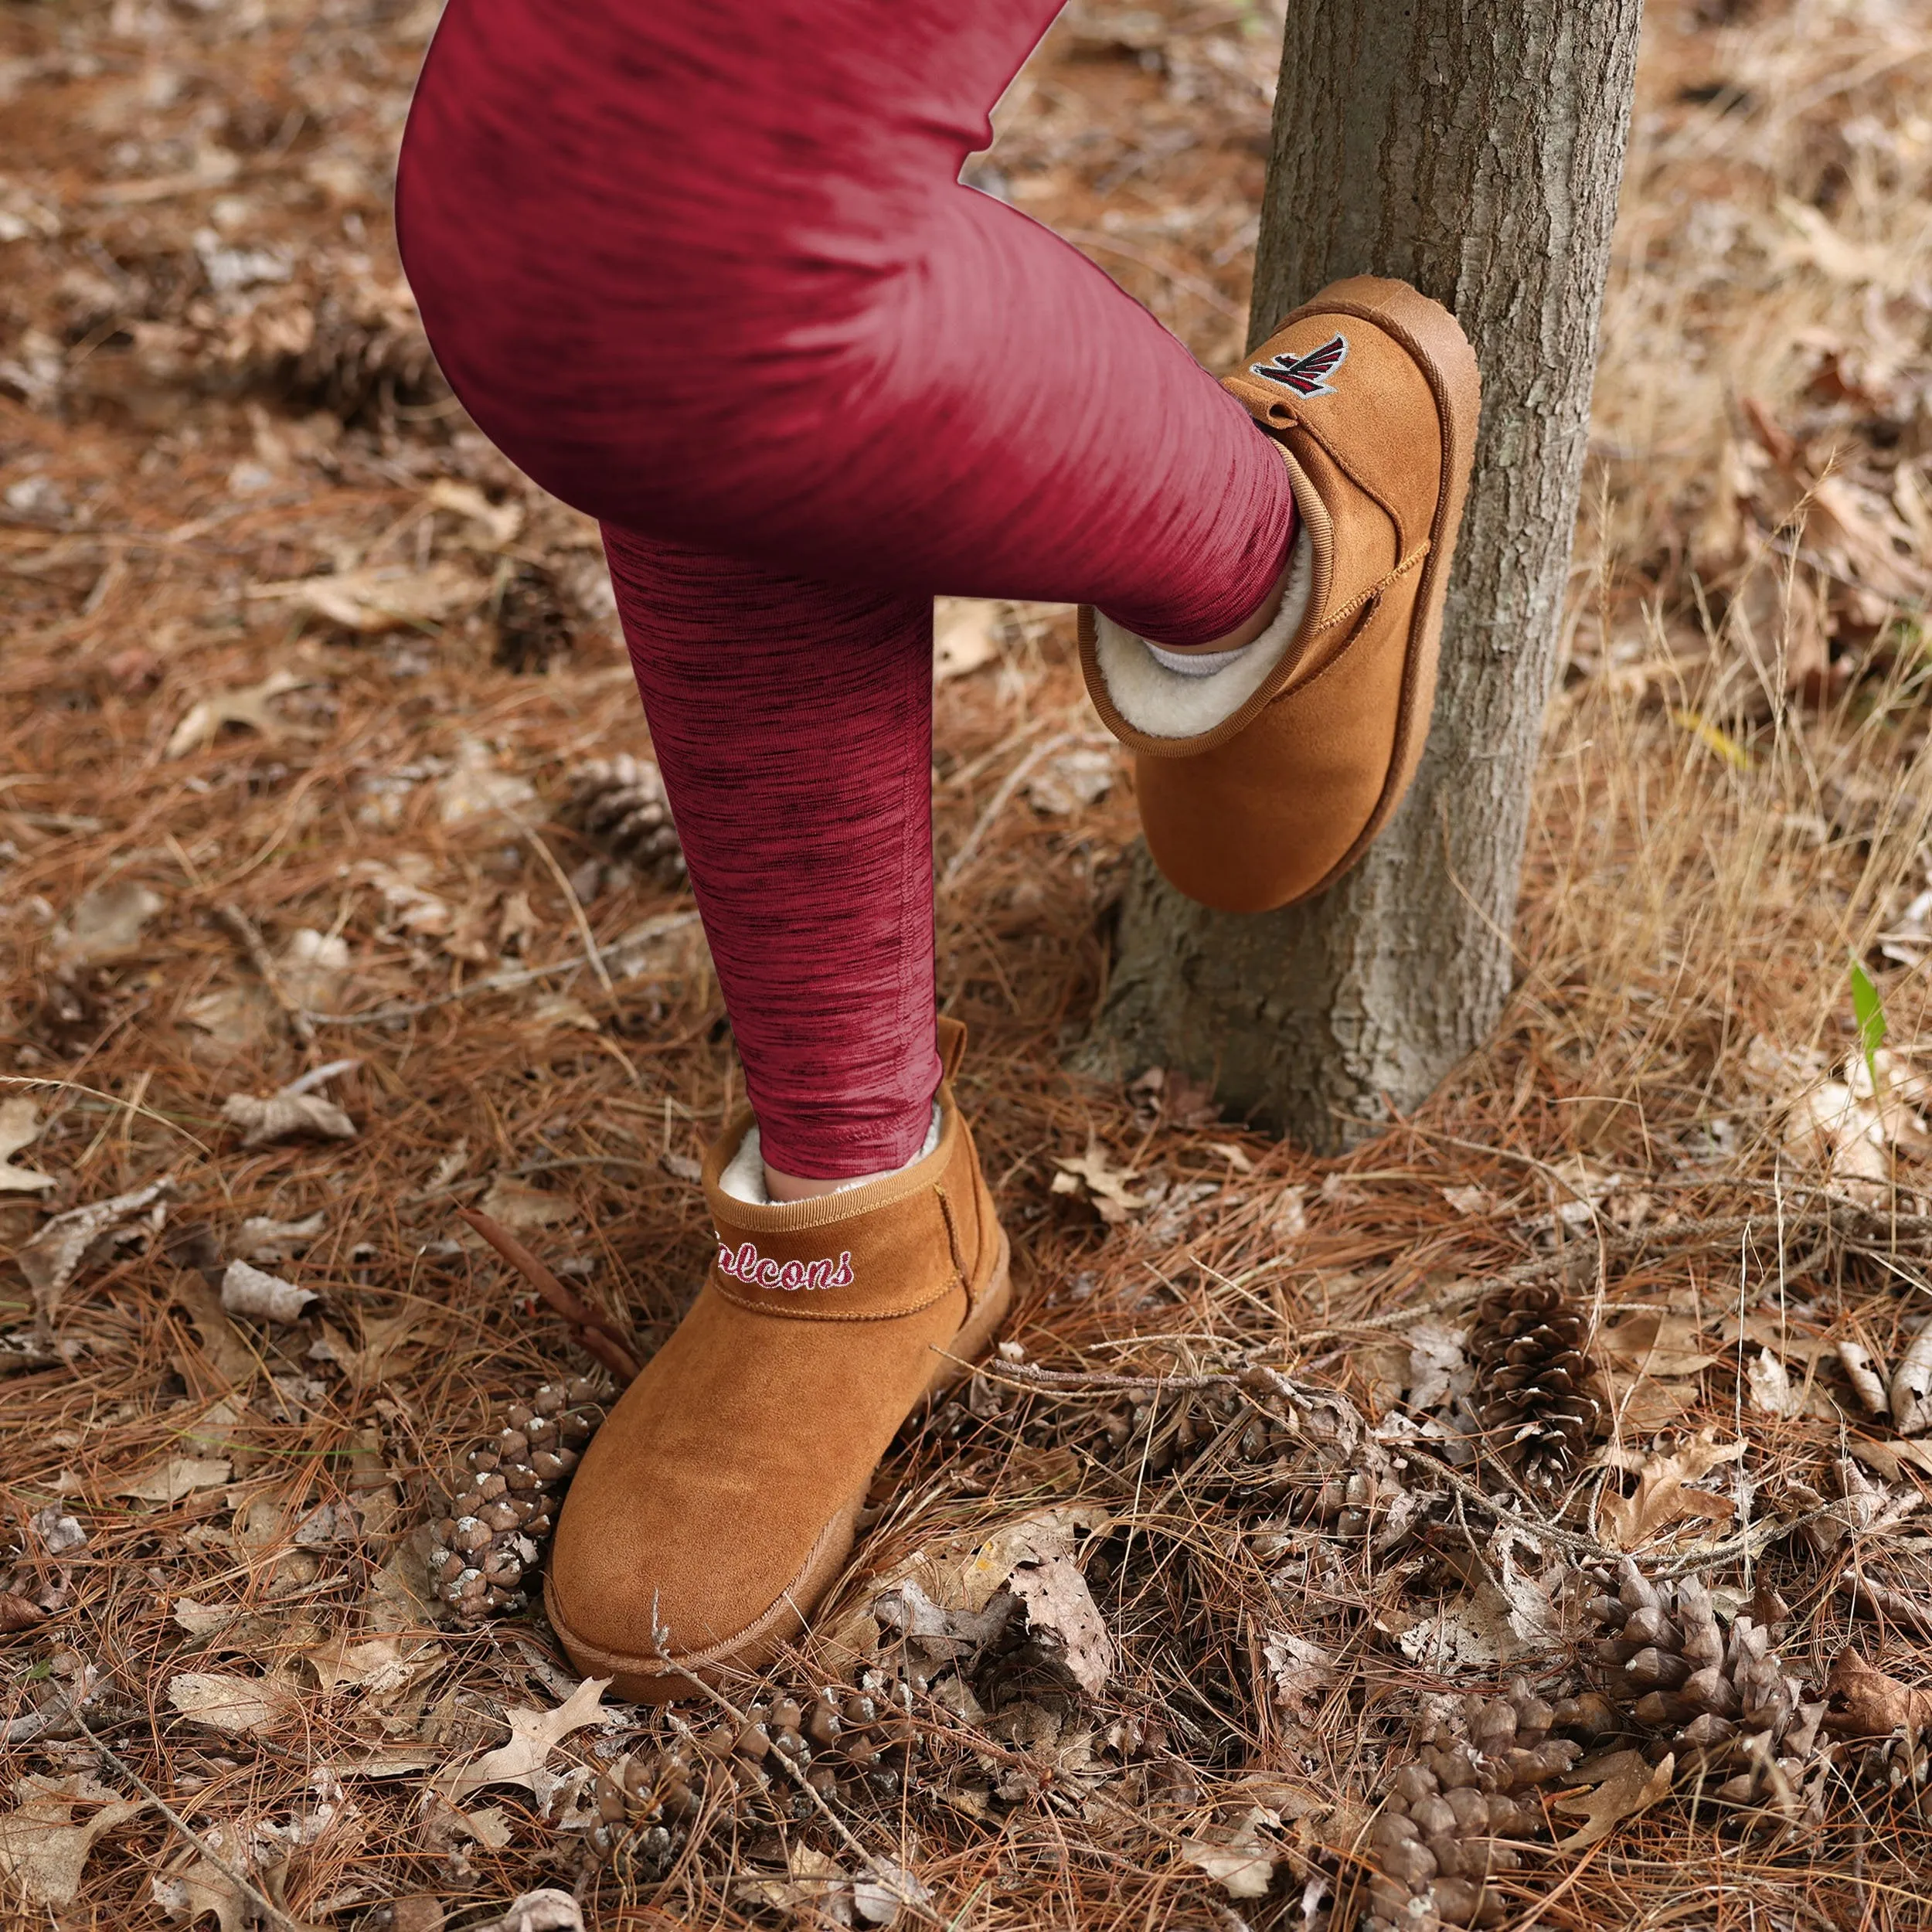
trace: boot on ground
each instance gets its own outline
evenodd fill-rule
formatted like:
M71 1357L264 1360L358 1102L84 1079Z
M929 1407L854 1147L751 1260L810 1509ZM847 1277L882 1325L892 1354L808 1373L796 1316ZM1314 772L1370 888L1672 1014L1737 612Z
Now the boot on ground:
M706 1282L680 1325L625 1392L587 1447L566 1498L552 1549L544 1597L550 1621L573 1662L587 1675L613 1677L617 1695L654 1702L689 1695L727 1672L759 1670L798 1634L846 1563L875 1468L908 1415L964 1374L988 1345L1009 1302L1009 1249L951 1087L964 1029L942 1021L940 1046L945 1070L930 1149L903 1169L851 1189L792 1204L764 1204L752 1115L742 1114L707 1153L702 1177L719 1244Z

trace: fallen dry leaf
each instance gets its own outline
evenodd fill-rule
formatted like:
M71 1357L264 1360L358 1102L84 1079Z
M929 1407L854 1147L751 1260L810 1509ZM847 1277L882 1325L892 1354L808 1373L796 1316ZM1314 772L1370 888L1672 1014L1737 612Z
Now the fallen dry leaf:
M255 1678L227 1672L189 1672L169 1677L166 1688L169 1702L179 1713L192 1723L238 1735L255 1735L277 1730L299 1715L302 1703L296 1685L281 1677Z
M1803 1413L1807 1399L1803 1386L1794 1386L1782 1360L1767 1347L1747 1363L1747 1378L1753 1410L1780 1419L1789 1419Z
M1010 1522L968 1548L963 1562L940 1563L943 1574L927 1586L940 1604L975 1611L984 1609L1022 1563L1042 1563L1073 1555L1077 1533L1084 1532L1089 1538L1102 1533L1112 1520L1107 1512L1091 1505L1070 1504L1053 1507Z
M33 1628L44 1620L45 1613L28 1598L12 1590L0 1590L0 1634L15 1634Z
M576 1203L566 1196L540 1189L510 1176L498 1175L478 1204L479 1212L512 1230L539 1230L560 1224L574 1217L579 1213Z
M1789 1154L1823 1169L1828 1185L1865 1206L1883 1206L1892 1182L1894 1149L1924 1147L1927 1139L1925 1124L1913 1108L1924 1094L1924 1083L1904 1062L1882 1046L1875 1051L1869 1066L1861 1053L1846 1062L1841 1078L1818 1080L1796 1095L1786 1108L1783 1128L1784 1144Z
M79 1521L56 1503L46 1505L30 1519L30 1526L46 1555L57 1556L69 1551L84 1546L89 1540L87 1532Z
M1322 1700L1336 1679L1334 1655L1311 1641L1289 1634L1270 1633L1263 1640L1263 1658L1269 1674L1274 1704L1303 1723L1313 1723Z
M1848 1338L1836 1342L1835 1352L1859 1401L1869 1414L1883 1416L1889 1412L1887 1383L1869 1349L1856 1341Z
M432 483L424 498L431 505L467 519L487 532L492 548L502 549L513 542L522 528L526 515L522 505L512 500L494 505L474 485L451 478L439 478Z
M374 886L383 897L387 913L386 924L389 930L423 938L440 938L451 931L457 914L447 899L429 889L426 883L435 872L432 862L421 854L405 854L393 866L372 861L363 861L350 868L349 877Z
M785 1876L740 1879L733 1888L734 1896L743 1903L794 1915L805 1915L821 1923L850 1923L849 1916L839 1910L849 1896L849 1876L836 1860L807 1845L798 1844L788 1849Z
M253 1905L234 1881L210 1859L202 1856L177 1873L155 1875L150 1884L155 1904L172 1920L194 1924L212 1913L216 1917L219 1932L243 1932L256 1921Z
M1889 1390L1889 1403L1894 1425L1903 1436L1916 1436L1932 1433L1932 1322L1929 1322L1908 1347L1894 1371Z
M36 1312L43 1323L50 1319L60 1294L89 1257L159 1229L165 1211L165 1199L173 1189L172 1176L165 1176L146 1186L106 1200L77 1208L48 1220L19 1250L15 1259L34 1293Z
M1097 747L1074 747L1048 761L1028 779L1026 787L1029 801L1036 810L1050 816L1067 817L1104 798L1112 788L1117 772L1113 753Z
M1876 1440L1852 1437L1845 1445L1852 1456L1891 1482L1906 1480L1905 1471L1909 1469L1932 1477L1932 1444L1921 1440Z
M67 920L53 928L49 946L56 964L66 969L105 964L130 957L138 952L146 927L167 904L161 894L133 880L121 880L91 889L80 900Z
M318 1212L301 1220L284 1222L264 1216L251 1216L243 1219L235 1241L236 1250L243 1258L253 1263L277 1263L304 1251L311 1242L324 1233L326 1223L325 1213Z
M1567 1815L1582 1817L1583 1822L1577 1831L1558 1842L1557 1849L1566 1852L1580 1851L1608 1836L1618 1824L1638 1815L1662 1800L1669 1791L1675 1769L1675 1756L1667 1755L1654 1767L1635 1750L1617 1752L1599 1765L1600 1781L1589 1791L1553 1800L1553 1808Z
M967 675L995 660L1000 654L999 629L1002 606L996 600L941 597L936 600L934 628L935 682L945 682Z
M859 1917L869 1925L888 1928L896 1923L903 1909L909 1904L916 1909L930 1906L931 1893L922 1881L902 1866L889 1860L873 1860L869 1876L855 1876L852 1888L853 1906Z
M1674 1452L1656 1454L1635 1461L1638 1488L1632 1497L1605 1496L1599 1509L1600 1531L1614 1547L1626 1550L1638 1549L1670 1525L1692 1516L1728 1522L1736 1510L1731 1498L1689 1487L1716 1467L1741 1459L1747 1447L1742 1440L1719 1444L1709 1430Z
M448 560L437 560L420 570L401 564L379 565L256 587L248 593L252 598L289 601L348 630L369 635L404 628L430 628L479 607L489 595L489 580Z
M353 964L348 944L341 936L302 927L291 933L276 960L277 975L287 995L298 1007L326 1011L340 998L352 977Z
M358 1689L376 1699L394 1692L441 1664L447 1655L444 1647L432 1641L386 1634L357 1639L338 1634L303 1651L303 1656L315 1671L324 1694L332 1696L343 1689Z
M1131 1213L1146 1206L1145 1199L1130 1192L1127 1183L1135 1177L1131 1171L1114 1166L1109 1151L1098 1141L1090 1139L1084 1155L1077 1158L1060 1157L1056 1159L1056 1172L1050 1187L1053 1192L1088 1198L1103 1222L1114 1226L1125 1221Z
M534 1775L544 1769L551 1750L576 1730L604 1721L601 1699L610 1679L583 1679L563 1704L550 1710L523 1709L506 1710L503 1715L512 1733L509 1741L467 1766L453 1767L437 1781L439 1790L454 1803L488 1784L512 1784L534 1790Z
M232 1387L245 1387L253 1379L258 1366L255 1354L221 1308L217 1294L197 1270L185 1267L177 1270L168 1284L168 1296L187 1311L201 1345L217 1373Z
M223 1277L220 1293L221 1304L225 1312L285 1324L294 1322L319 1298L313 1291L301 1287L237 1259L230 1262Z
M501 1850L511 1842L513 1834L508 1812L500 1805L492 1805L468 1812L455 1811L453 1815L461 1821L462 1828L478 1843L488 1849Z
M1475 1593L1464 1593L1439 1602L1396 1633L1396 1647L1410 1662L1444 1678L1492 1673L1529 1648L1512 1626L1511 1601L1499 1590L1485 1582Z
M1642 1375L1655 1377L1682 1377L1697 1374L1722 1359L1706 1343L1702 1325L1691 1317L1646 1311L1604 1327L1598 1335L1598 1350L1608 1361Z
M16 1097L0 1104L0 1192L37 1191L56 1185L56 1177L12 1163L11 1156L36 1140L39 1131L39 1115L36 1103L23 1097Z
M219 1487L232 1480L232 1464L227 1459L177 1456L139 1477L115 1487L111 1493L170 1505L198 1490Z
M1830 1706L1825 1720L1827 1728L1841 1736L1882 1739L1899 1731L1932 1733L1932 1689L1910 1685L1871 1666L1853 1650L1848 1648L1835 1661L1825 1686Z
M1070 1557L1056 1556L1036 1563L1021 1563L1012 1570L1006 1585L1019 1602L1026 1617L1029 1638L1064 1670L1089 1697L1099 1698L1115 1665L1114 1646L1082 1573Z
M128 1801L82 1773L60 1779L32 1775L22 1777L13 1787L21 1802L15 1812L0 1815L0 1872L35 1906L60 1906L72 1903L79 1891L88 1855L99 1837L147 1808L147 1801ZM84 1803L99 1806L80 1823L73 1822L75 1807Z
M271 739L289 736L313 736L316 733L289 724L270 709L274 699L316 683L316 679L284 668L256 685L226 690L196 702L183 717L168 742L164 755L172 758L185 756L215 742L226 726L242 726Z
M479 819L515 817L519 808L536 800L536 787L523 778L495 770L493 757L487 746L466 738L457 746L455 768L437 784L440 821L446 827L460 826Z
M1269 1815L1260 1808L1252 1808L1230 1828L1213 1840L1196 1838L1183 1840L1182 1855L1219 1885L1228 1897L1257 1900L1267 1895L1272 1884L1278 1852L1259 1835L1260 1825L1269 1821Z
M580 1001L569 995L553 995L539 1000L529 1015L533 1024L552 1029L566 1029L595 1033L602 1031L600 1022Z
M268 1097L256 1097L238 1094L229 1096L223 1104L222 1118L244 1129L241 1147L250 1149L287 1138L304 1138L345 1140L356 1138L358 1128L344 1110L311 1090L358 1063L348 1059L315 1069Z
M320 1333L308 1350L308 1358L312 1361L332 1362L340 1366L358 1389L377 1386L389 1372L391 1356L398 1346L421 1326L420 1318L410 1312L386 1318L359 1311L361 1345L354 1344L326 1320L320 1324Z
M1440 1408L1473 1390L1476 1377L1463 1352L1469 1335L1466 1328L1426 1319L1411 1326L1404 1338L1407 1344L1406 1381L1408 1406L1418 1413Z
M904 1613L887 1620L917 1636L923 1622L951 1637L960 1617L971 1628L1005 1590L1016 1568L1022 1563L1043 1564L1074 1555L1080 1533L1100 1535L1113 1520L1107 1512L1089 1503L1060 1505L1012 1519L988 1536L971 1532L914 1553L879 1578L874 1587L818 1636L825 1655L838 1659L842 1667L857 1668L875 1655L881 1633L880 1610L888 1597L905 1593Z
M581 1909L572 1894L555 1888L543 1888L519 1896L501 1917L468 1928L468 1932L584 1932Z

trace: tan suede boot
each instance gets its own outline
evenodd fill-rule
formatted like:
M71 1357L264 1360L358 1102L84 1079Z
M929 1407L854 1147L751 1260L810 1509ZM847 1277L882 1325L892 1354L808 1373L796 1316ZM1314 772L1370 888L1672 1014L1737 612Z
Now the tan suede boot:
M1282 611L1263 637L1206 676L1165 668L1145 642L1089 608L1080 611L1080 655L1090 692L1107 728L1136 750L1138 803L1150 850L1163 872L1180 890L1209 907L1240 913L1270 910L1321 890L1355 862L1404 793L1430 725L1445 584L1466 493L1481 392L1474 354L1451 315L1405 284L1364 276L1337 282L1291 315L1226 383L1281 448L1301 521Z
M653 1702L695 1693L688 1672L714 1682L723 1668L757 1670L800 1631L845 1562L874 1468L901 1423L922 1401L961 1378L989 1343L1010 1300L1008 1248L951 1086L965 1030L943 1020L937 1146L905 1168L856 1189L791 1204L756 1206L725 1191L723 1179L753 1121L742 1114L708 1152L702 1178L719 1237L719 1253L696 1301L590 1441L568 1492L552 1549L544 1599L552 1624L577 1665L588 1675L614 1677L618 1695Z

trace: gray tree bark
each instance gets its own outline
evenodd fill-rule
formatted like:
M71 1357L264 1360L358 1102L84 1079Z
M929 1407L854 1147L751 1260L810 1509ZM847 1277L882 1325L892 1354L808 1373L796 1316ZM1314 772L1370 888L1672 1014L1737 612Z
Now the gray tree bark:
M1485 386L1472 488L1451 587L1431 738L1408 797L1358 868L1318 900L1260 917L1211 913L1169 888L1137 846L1121 910L1115 966L1088 1060L1123 1071L1155 1063L1214 1080L1224 1106L1321 1151L1335 1151L1418 1103L1492 1030L1512 985L1511 934L1542 724L1552 683L1588 427L1597 329L1629 118L1642 0L1291 0L1261 223L1250 342L1332 279L1366 271L1406 279L1452 310L1473 342Z

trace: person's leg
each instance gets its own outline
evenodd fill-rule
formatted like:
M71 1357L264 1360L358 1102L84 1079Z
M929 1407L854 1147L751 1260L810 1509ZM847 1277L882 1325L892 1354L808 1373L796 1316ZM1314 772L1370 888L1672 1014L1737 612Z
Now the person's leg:
M624 624L775 1175L823 1185L870 1174L920 1145L934 1089L924 602L935 590L1095 600L1151 638L1188 648L1265 621L1281 579L1294 503L1277 452L1172 337L1079 254L1018 212L957 183L962 156L988 138L987 110L1051 14L1049 0L989 0L971 10L903 0L826 0L813 8L589 5L564 19L526 0L455 0L437 30L399 172L399 237L437 353L483 428L545 486L604 519Z
M754 564L610 529L606 546L642 698L748 1083L774 1199L791 1196L784 1182L847 1180L896 1168L918 1154L927 1138L940 1069L935 1047L930 803L930 600L897 592L854 592L777 575Z
M925 595L937 591L1096 603L1141 636L1182 647L1224 641L1279 586L1294 522L1294 498L1278 453L1177 340L1085 258L1026 215L957 181L964 155L989 140L988 109L1056 10L1054 0L594 0L561 12L536 0L454 0L432 46L399 169L398 220L404 260L440 359L481 427L545 486L607 522L810 577Z

